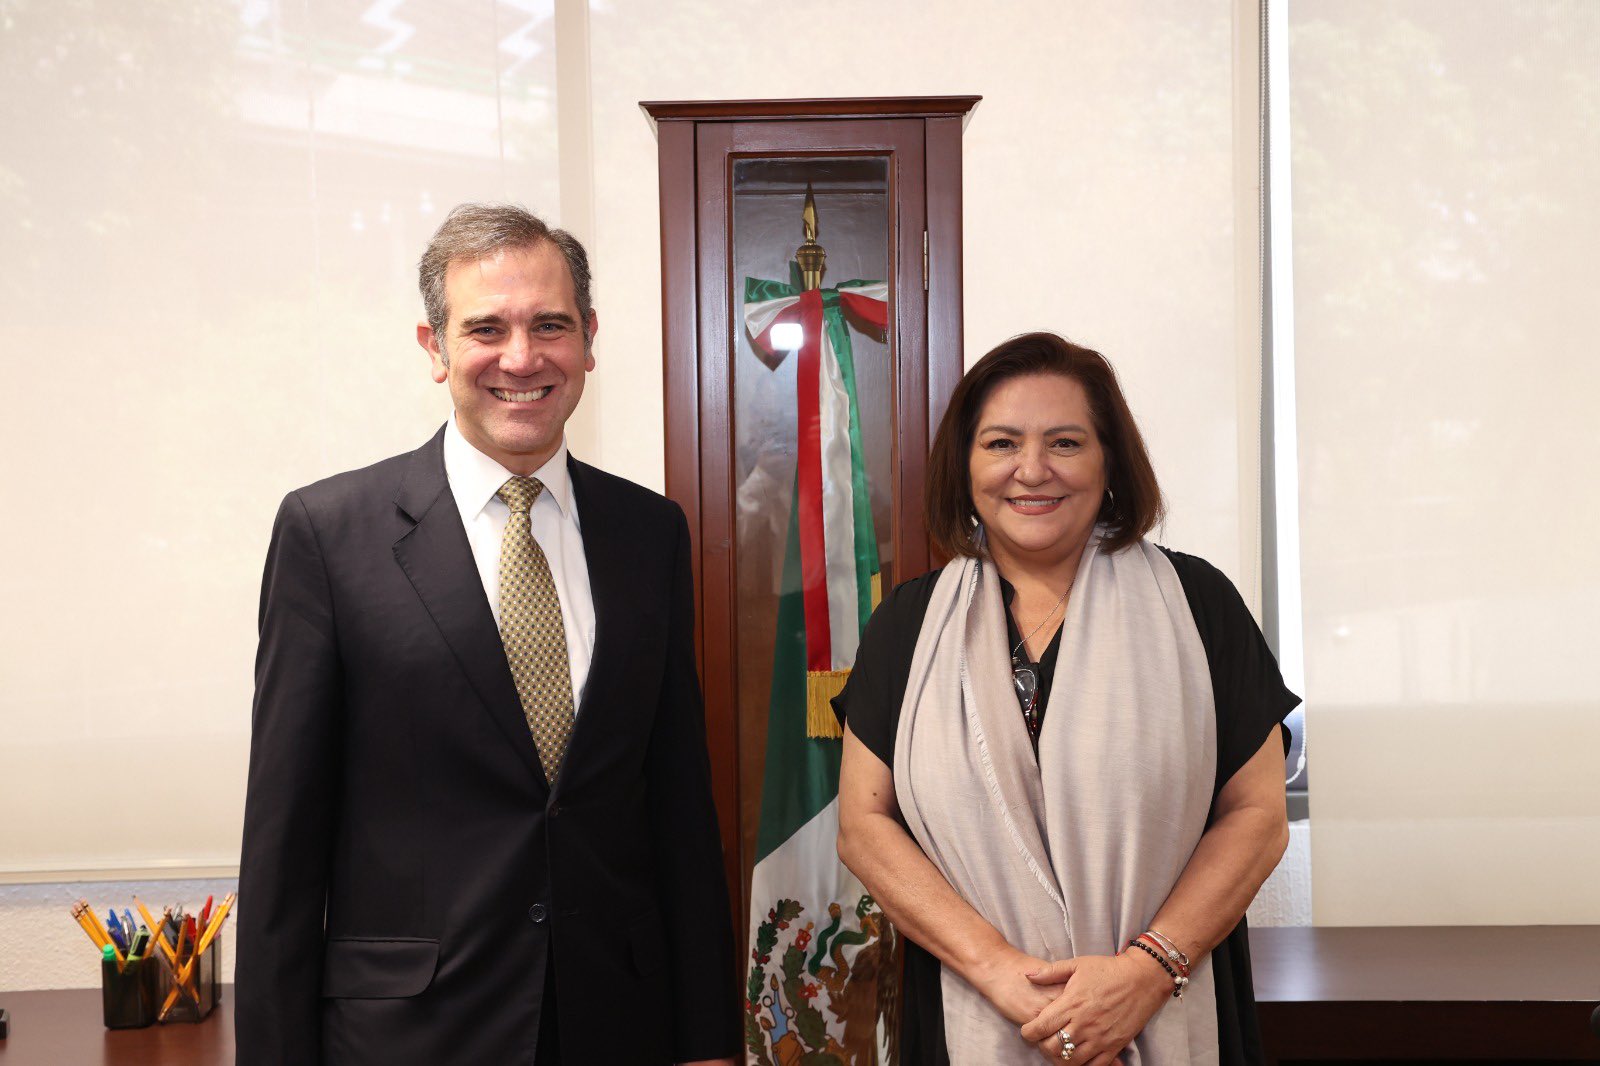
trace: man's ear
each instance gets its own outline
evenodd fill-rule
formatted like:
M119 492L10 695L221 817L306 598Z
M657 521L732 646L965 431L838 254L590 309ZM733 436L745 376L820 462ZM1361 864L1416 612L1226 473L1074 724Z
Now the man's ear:
M598 315L592 307L585 323L586 340L585 345L585 371L594 371L596 364L592 349L593 340L598 330Z
M417 325L416 337L419 344L429 355L433 380L438 383L444 383L448 378L448 362L442 344L442 339L435 332L428 321L422 320Z

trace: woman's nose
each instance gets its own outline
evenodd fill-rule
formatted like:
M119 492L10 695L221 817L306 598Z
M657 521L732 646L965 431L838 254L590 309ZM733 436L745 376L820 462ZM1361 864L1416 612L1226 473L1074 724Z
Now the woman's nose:
M1048 479L1049 473L1042 450L1030 447L1025 447L1020 450L1014 476L1017 481L1030 485L1039 484Z

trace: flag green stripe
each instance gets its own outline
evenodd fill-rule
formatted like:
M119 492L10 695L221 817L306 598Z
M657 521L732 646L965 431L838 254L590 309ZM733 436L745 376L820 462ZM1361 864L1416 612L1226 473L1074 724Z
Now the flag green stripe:
M806 641L803 599L801 589L797 498L791 507L777 622L760 820L756 845L756 862L760 862L831 802L838 789L841 748L839 740L807 738L806 731Z

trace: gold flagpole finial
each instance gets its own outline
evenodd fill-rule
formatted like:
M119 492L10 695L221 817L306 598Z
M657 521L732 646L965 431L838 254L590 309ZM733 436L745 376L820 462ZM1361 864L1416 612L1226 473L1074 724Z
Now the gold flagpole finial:
M808 182L802 215L804 240L794 256L802 276L803 288L807 291L820 289L826 261L826 252L816 240L818 230L816 208L812 186Z

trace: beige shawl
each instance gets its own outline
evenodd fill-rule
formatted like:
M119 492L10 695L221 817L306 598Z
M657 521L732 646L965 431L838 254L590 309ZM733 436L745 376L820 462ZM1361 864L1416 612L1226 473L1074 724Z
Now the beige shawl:
M1203 832L1212 796L1216 757L1215 712L1206 655L1177 574L1161 551L1144 540L1117 554L1101 554L1095 536L1083 554L1066 618L1036 762L1012 686L1007 633L996 570L988 560L960 559L949 564L938 579L915 650L896 740L893 772L899 806L913 836L950 884L1017 948L1044 959L1114 954L1146 928L1178 879ZM1215 1063L1218 1057L1215 995L1209 961L1199 963L1183 999L1169 999L1123 1056L1126 1066ZM1029 1062L1038 1054L980 993L947 967L942 978L945 1035L953 1066Z

